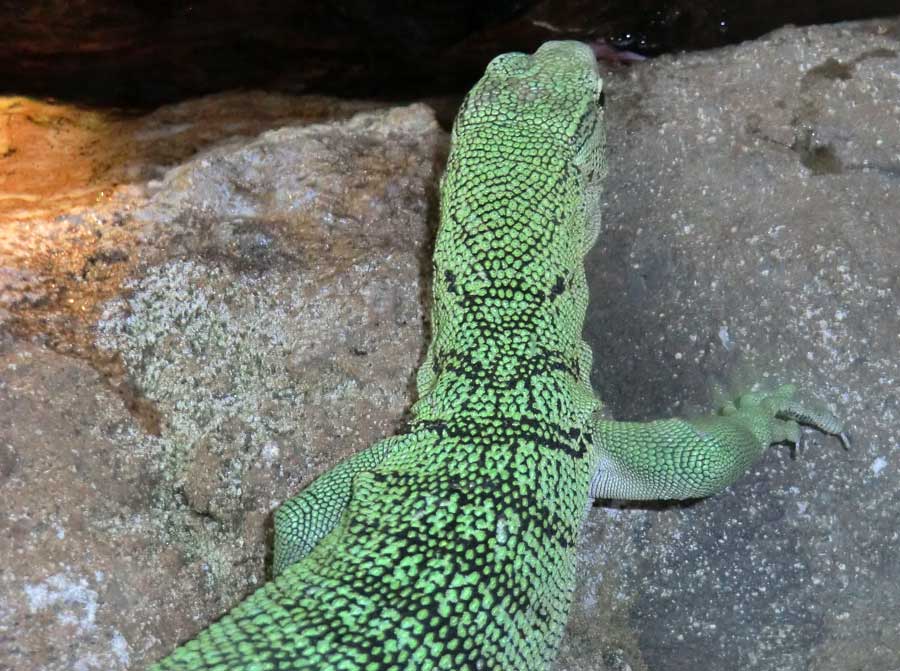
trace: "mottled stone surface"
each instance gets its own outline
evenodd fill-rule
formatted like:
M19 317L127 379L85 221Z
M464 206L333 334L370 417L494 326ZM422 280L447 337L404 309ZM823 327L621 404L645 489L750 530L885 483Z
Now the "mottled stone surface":
M796 460L788 448L772 448L751 472L721 495L691 505L639 506L592 511L581 547L581 579L559 669L799 671L894 671L900 667L900 562L897 555L900 476L897 381L900 377L900 244L896 235L900 196L900 50L897 21L780 30L758 41L717 51L662 58L609 79L610 162L604 232L587 260L592 300L585 332L595 351L594 383L612 414L626 420L703 412L754 381L791 381L847 419L855 439L852 451L844 453L835 439L809 432Z
M205 625L263 581L273 507L342 458L397 429L412 399L412 378L425 341L423 280L433 234L436 178L448 141L426 106L359 114L343 122L349 104L319 101L336 121L314 126L300 113L281 121L279 130L246 135L248 119L210 141L191 136L202 147L195 156L113 192L108 203L59 217L16 212L4 225L9 243L2 251L5 340L0 358L0 417L0 484L3 500L14 504L0 519L0 555L5 560L0 595L0 666L22 669L138 669ZM88 266L82 239L108 239L115 234L129 246L118 263L128 269L121 287L106 277L80 277L53 265L23 281L50 236L68 269ZM183 108L132 121L122 144L155 135L162 140L184 133ZM86 317L78 319L64 296L80 296ZM59 235L87 220L92 236ZM222 99L218 111L224 117L231 101ZM205 133L216 136L214 117Z
M268 129L345 119L360 111L379 107L376 103L309 96L297 97L248 92L219 94L164 108L140 117L17 98L0 98L3 126L0 132L0 323L21 336L36 337L56 350L96 358L92 329L105 301L119 292L120 286L139 263L147 264L163 248L158 239L161 232L149 232L147 219L134 216L154 193L167 170L221 143L247 141Z
M222 613L264 580L271 510L325 468L400 426L413 396L412 377L427 340L428 255L434 231L437 178L447 141L424 106L358 113L367 105L239 93L160 110L150 117L100 119L53 107L37 110L48 148L79 147L48 162L56 182L16 181L8 169L0 180L0 205L0 641L0 667L16 669L140 669ZM742 46L607 70L610 165L603 234L587 261L593 299L585 335L596 352L594 382L612 414L628 420L704 411L751 381L791 380L850 420L854 449L844 453L833 439L811 432L797 459L776 447L745 477L718 497L687 505L599 506L590 513L579 552L579 583L558 671L738 669L753 671L895 671L900 665L900 563L896 555L900 458L898 423L900 248L895 232L900 176L897 24L886 21L781 31ZM18 152L33 151L37 128Z

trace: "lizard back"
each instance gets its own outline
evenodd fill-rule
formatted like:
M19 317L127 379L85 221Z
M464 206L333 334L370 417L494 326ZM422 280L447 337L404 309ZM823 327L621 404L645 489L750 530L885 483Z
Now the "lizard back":
M441 220L434 256L433 339L417 379L419 396L408 431L391 439L383 461L353 474L350 498L337 523L309 552L206 631L161 663L158 669L309 669L359 671L450 669L543 669L550 663L562 632L574 583L575 544L584 515L590 479L597 460L589 426L599 404L589 387L590 353L580 336L588 298L582 259L596 235L600 183L605 173L602 86L591 50L576 42L545 43L534 55L506 54L495 59L466 98L453 129L451 150L441 189Z

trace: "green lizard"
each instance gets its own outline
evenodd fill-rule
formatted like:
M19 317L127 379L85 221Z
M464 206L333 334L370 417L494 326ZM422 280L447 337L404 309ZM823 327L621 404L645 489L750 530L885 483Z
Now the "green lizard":
M792 400L793 387L745 395L716 415L694 421L616 422L600 417L601 404L590 388L591 351L580 337L588 298L583 258L598 234L601 183L606 171L602 84L591 49L576 42L550 42L531 55L514 53L498 56L466 98L453 129L451 150L441 189L441 222L434 254L433 339L417 378L418 396L408 429L337 465L276 511L274 578L213 625L154 666L153 670L320 671L536 670L549 668L564 628L575 579L575 545L592 498L679 499L711 495L737 479L771 443L800 440L798 421L840 435L841 423L829 413L808 410Z

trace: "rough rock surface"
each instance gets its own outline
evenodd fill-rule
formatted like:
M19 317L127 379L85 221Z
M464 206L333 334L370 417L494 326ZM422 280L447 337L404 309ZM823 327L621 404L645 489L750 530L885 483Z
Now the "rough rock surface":
M138 669L202 627L263 581L271 510L342 457L399 427L412 398L412 377L428 335L424 318L437 177L447 140L425 107L415 106L354 116L337 110L335 123L302 127L300 110L251 131L222 132L143 163L116 180L103 202L28 214L27 199L0 220L0 398L0 429L0 667L16 669ZM557 671L737 669L753 671L892 671L900 666L900 561L897 557L898 421L900 250L894 231L900 199L900 66L897 21L785 30L739 47L654 61L606 73L611 163L604 231L588 262L593 300L586 335L596 354L594 382L613 415L628 420L704 410L751 380L792 380L851 421L855 447L847 454L832 439L812 433L796 461L787 449L772 449L752 472L718 497L687 505L609 505L592 510L580 548L579 585ZM160 144L184 133L184 107L177 121L152 125ZM114 133L126 143L153 136L143 119Z
M585 333L595 352L594 384L614 417L637 420L704 411L735 391L755 381L793 381L848 420L855 440L852 452L843 452L835 439L811 432L796 460L788 449L772 448L751 472L721 495L689 505L613 507L590 514L581 548L581 579L558 670L621 669L660 671L731 668L743 671L896 671L900 664L900 559L896 552L900 506L900 412L897 386L900 379L900 245L896 233L900 196L900 23L887 21L777 31L761 40L712 52L662 58L609 81L610 170L603 234L588 260L592 300Z
M248 137L238 131L152 179L115 190L108 203L71 217L28 218L18 209L3 226L20 236L2 252L5 277L23 278L2 284L5 333L0 363L0 433L0 484L3 501L13 503L0 520L0 552L4 566L0 588L0 668L55 670L140 668L203 626L264 580L271 510L324 469L398 428L411 399L412 380L425 340L423 280L433 234L437 176L448 142L429 109L421 105L363 114L325 125L299 125L311 117L296 109L293 125ZM110 280L68 270L91 266L83 238L107 239L115 233L126 251L116 256L129 273L120 292L96 308L96 286ZM28 267L50 238L67 262L38 273ZM132 126L129 138L177 134L180 121L157 128L155 117ZM76 296L88 319L71 314L66 296ZM331 117L342 119L347 103L331 102ZM65 235L88 221L92 235Z

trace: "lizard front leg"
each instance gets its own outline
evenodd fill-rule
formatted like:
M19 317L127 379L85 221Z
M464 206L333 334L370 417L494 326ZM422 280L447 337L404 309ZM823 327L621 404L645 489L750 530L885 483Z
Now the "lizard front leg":
M681 499L703 497L716 493L738 479L762 454L770 444L782 442L798 443L800 439L800 424L810 425L828 434L839 435L846 448L848 441L841 422L828 411L809 408L793 400L795 390L792 385L785 385L774 391L750 393L725 406L719 414L693 420L670 419L647 422L619 422L601 419L594 421L594 440L600 456L597 470L590 484L590 497L636 500Z
M346 459L333 468L321 475L299 494L283 503L274 516L275 537L274 542L273 577L280 575L285 568L305 557L338 523L350 499L353 480L358 473L377 467L391 451L401 437L396 436L379 441L367 449Z

